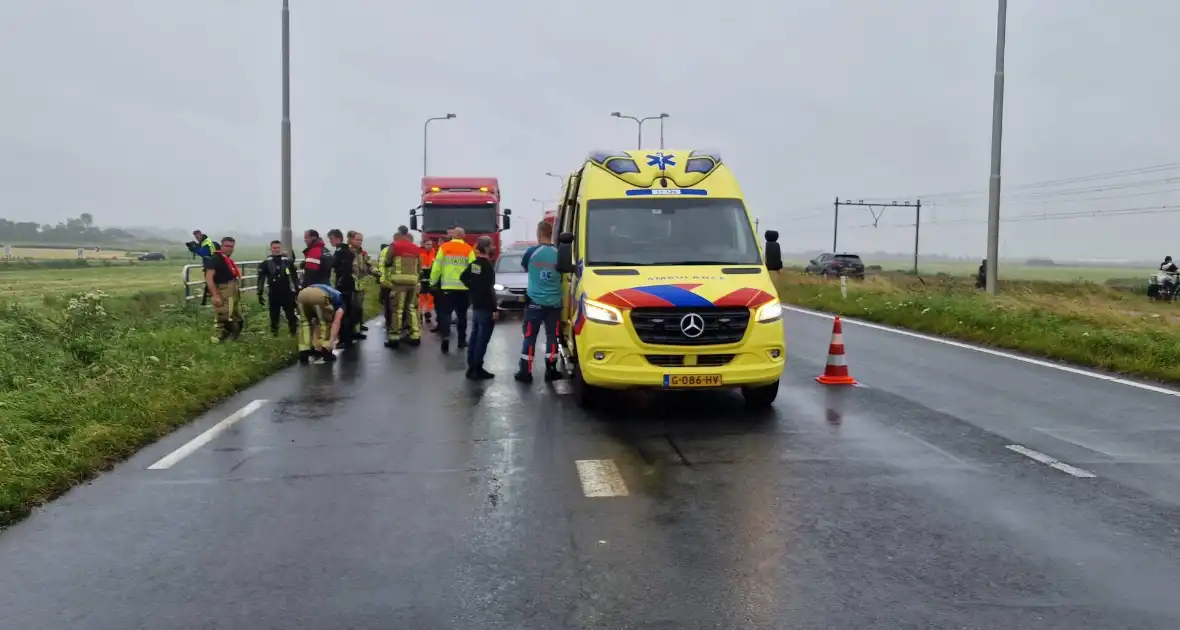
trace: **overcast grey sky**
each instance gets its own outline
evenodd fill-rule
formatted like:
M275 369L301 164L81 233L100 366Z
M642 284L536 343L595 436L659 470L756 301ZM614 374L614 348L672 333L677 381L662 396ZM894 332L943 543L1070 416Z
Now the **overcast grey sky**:
M680 1L635 20L633 2L562 3L536 0L400 2L384 0L293 0L294 227L394 230L415 203L421 170L422 120L453 110L459 118L430 125L431 174L499 176L508 206L533 221L540 214L532 198L555 198L557 182L543 173L572 170L591 148L632 147L636 125L608 117L613 110L640 116L666 112L669 148L717 147L735 171L762 226L778 228L786 249L830 248L832 197L873 198L987 189L996 0ZM100 225L202 227L210 232L277 230L279 210L279 0L3 0L0 8L0 217L48 222L91 211ZM1012 0L1009 7L1004 172L1007 186L1178 162L1174 27L1180 20L1180 3L1158 0ZM1180 213L1011 223L1003 225L1002 254L1119 258L1170 253L1180 226ZM1023 197L1004 206L1008 216L1179 204L1179 168L1117 179L1087 180L1032 191L1097 190ZM923 224L923 251L977 256L985 250L985 224L986 194L968 198L935 198ZM840 249L908 251L913 232L901 211L888 211L875 230L867 211L845 210ZM647 123L645 145L655 147L658 124Z

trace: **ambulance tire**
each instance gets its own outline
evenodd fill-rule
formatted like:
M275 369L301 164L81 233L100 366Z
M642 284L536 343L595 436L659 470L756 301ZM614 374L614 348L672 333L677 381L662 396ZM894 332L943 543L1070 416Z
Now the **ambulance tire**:
M581 409L590 410L601 404L603 396L607 390L585 383L579 364L576 360L573 363L573 371L571 381L571 390L576 403Z
M761 409L770 407L777 398L779 387L779 381L777 380L769 385L746 387L742 387L741 391L744 398L746 407L752 409Z

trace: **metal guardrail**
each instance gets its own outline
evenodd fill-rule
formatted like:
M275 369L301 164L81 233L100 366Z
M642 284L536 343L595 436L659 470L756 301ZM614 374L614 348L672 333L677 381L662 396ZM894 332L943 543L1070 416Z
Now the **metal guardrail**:
M182 270L182 279L184 286L184 298L186 303L191 300L200 299L204 293L205 281L202 264L190 264L184 266ZM263 261L235 261L241 273L242 284L240 289L243 293L257 290L258 278L258 267ZM194 269L198 271L199 279L195 280L191 279L191 273Z

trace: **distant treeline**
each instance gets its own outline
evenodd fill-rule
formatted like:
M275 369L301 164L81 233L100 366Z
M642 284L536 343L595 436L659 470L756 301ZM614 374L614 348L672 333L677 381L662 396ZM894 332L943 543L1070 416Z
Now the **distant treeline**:
M113 245L137 239L135 235L117 228L102 229L94 225L94 217L86 212L77 217L68 219L55 225L41 224L34 222L16 222L0 217L0 244L21 243L32 243L49 245L56 244L79 246L86 245Z

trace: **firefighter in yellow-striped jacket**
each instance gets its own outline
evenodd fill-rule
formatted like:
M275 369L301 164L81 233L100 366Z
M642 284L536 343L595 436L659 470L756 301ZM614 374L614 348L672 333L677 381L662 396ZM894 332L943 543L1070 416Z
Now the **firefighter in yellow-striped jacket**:
M421 326L419 314L419 273L421 262L421 248L415 244L407 229L400 227L381 262L382 273L381 284L390 288L390 309L392 316L391 323L387 330L387 339L385 346L389 348L397 348L402 340L412 346L419 346L421 339Z

